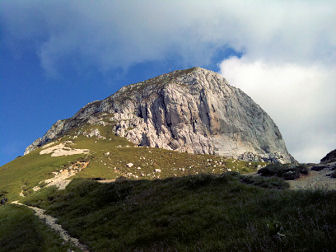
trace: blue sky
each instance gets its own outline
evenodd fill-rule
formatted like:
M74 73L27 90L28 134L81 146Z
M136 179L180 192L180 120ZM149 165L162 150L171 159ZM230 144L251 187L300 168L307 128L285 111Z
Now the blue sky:
M0 2L0 166L22 154L26 146L45 133L55 121L70 117L83 106L89 102L109 96L124 85L144 80L177 69L200 66L222 73L232 84L242 89L266 110L277 123L291 153L300 161L318 161L326 152L336 147L335 122L336 106L335 100L336 54L336 37L333 31L336 20L334 1L182 1L159 1L145 0L140 2L130 1L46 1L38 0L26 1L13 0Z

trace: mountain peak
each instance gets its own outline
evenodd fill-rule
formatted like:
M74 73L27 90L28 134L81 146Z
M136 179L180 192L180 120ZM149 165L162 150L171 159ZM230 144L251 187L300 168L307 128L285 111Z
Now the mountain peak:
M288 152L278 129L270 117L248 96L240 90L229 85L221 74L199 67L195 67L183 70L178 70L138 83L126 86L111 96L103 100L88 104L71 118L56 122L42 138L37 140L27 148L26 153L53 140L66 134L70 131L81 133L79 127L85 124L104 124L118 136L124 137L135 144L141 146L147 146L192 153L212 154L254 161L261 160L279 162L290 162L294 160ZM108 123L102 120L102 116L108 119Z
M180 76L193 75L197 76L198 75L210 75L223 76L218 73L211 70L206 69L201 67L196 66L191 68L180 70L176 70L170 73L168 73L168 75L170 74L174 76Z

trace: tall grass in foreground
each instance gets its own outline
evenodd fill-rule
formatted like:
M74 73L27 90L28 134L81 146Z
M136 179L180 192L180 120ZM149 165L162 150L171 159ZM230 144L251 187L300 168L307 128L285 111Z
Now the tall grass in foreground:
M58 217L61 223L73 236L78 237L95 251L242 251L334 251L336 243L336 193L323 191L291 191L284 189L288 185L279 179L256 178L252 177L246 178L236 174L225 174L223 175L200 175L160 180L125 181L108 184L100 184L92 180L78 179L73 181L65 191L58 191L51 189L42 192L29 199L27 203L47 209L49 214Z

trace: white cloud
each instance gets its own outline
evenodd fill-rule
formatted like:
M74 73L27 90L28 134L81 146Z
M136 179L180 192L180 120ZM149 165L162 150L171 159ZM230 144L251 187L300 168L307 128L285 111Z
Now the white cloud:
M266 110L278 125L286 141L289 151L300 161L311 162L315 162L322 158L327 152L336 147L336 82L336 65L331 66L319 65L301 65L293 63L279 63L269 62L262 60L249 60L244 57L240 58L234 57L223 61L220 65L221 72L226 79L233 85L239 87L255 100L260 106Z
M148 60L160 60L172 54L180 55L186 64L206 65L219 47L228 46L240 51L244 51L252 57L286 61L290 60L301 61L313 60L322 61L336 61L336 34L333 30L336 19L336 1L298 1L234 0L228 1L222 0L202 1L186 0L158 1L154 0L132 1L114 1L110 0L92 1L70 1L62 0L52 1L34 0L28 1L14 0L0 2L0 20L8 36L7 40L32 44L40 57L42 66L49 72L56 71L61 63L76 56L79 62L85 62L104 71L119 67L126 68L130 65Z

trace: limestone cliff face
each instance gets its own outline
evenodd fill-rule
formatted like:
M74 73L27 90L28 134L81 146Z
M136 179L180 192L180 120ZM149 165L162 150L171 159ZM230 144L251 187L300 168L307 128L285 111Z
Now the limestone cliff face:
M69 129L73 129L84 123L100 123L99 115L106 113L114 123L112 129L117 136L125 137L135 144L193 153L215 154L247 160L261 160L280 162L290 162L295 161L288 152L278 128L269 116L247 95L239 89L231 86L227 82L222 76L214 72L200 68L189 69L171 72L146 81L124 87L111 96L101 101L96 101L85 106L76 114L72 118L56 122L46 134L27 147L25 154L50 141L67 133Z

